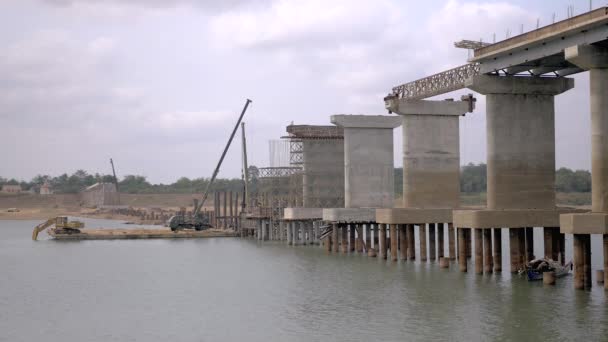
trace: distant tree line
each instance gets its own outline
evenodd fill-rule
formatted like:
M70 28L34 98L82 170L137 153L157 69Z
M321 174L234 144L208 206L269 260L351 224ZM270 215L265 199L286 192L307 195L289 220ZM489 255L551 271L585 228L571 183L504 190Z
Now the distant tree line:
M99 182L114 183L113 175L91 174L83 170L79 170L70 175L64 174L56 177L52 177L48 175L38 175L28 182L23 180L0 178L0 187L5 184L16 185L20 185L23 191L32 190L38 192L40 188L45 182L49 183L54 193L78 193L87 187ZM176 182L169 184L152 184L147 180L145 176L137 175L125 175L118 183L119 191L125 193L199 193L205 190L211 178L200 178L190 179L186 177L179 178ZM223 178L217 178L212 187L211 191L243 191L243 181L238 178L229 179ZM256 166L249 166L250 182L249 187L251 192L255 192L257 188L259 172Z
M585 170L578 170L574 171L570 169L562 167L556 171L556 191L568 193L573 192L591 192L591 175L589 171ZM487 191L487 165L483 163L479 164L474 164L470 163L461 167L460 180L460 184L461 192L468 193L482 193ZM397 194L402 194L403 184L403 168L395 168L395 189Z
M77 193L85 188L98 182L114 182L112 175L105 175L97 173L91 174L83 170L79 170L70 175L65 174L55 177L44 175L38 175L29 182L15 179L8 179L0 177L0 187L5 184L16 185L21 185L22 189L38 191L44 182L48 181L54 193ZM118 183L120 191L126 193L199 193L204 191L211 178L198 178L190 179L186 177L179 178L176 182L169 184L151 184L144 175L126 175ZM591 192L591 175L589 171L583 170L573 170L566 168L561 168L556 171L556 192ZM460 180L461 193L479 193L486 192L487 175L487 164L469 164L461 167ZM243 181L239 178L217 178L212 188L213 191L243 191ZM250 181L249 188L250 192L256 193L259 182L259 169L255 166L249 166L249 173ZM401 196L403 188L403 168L395 168L394 172L395 180L395 193Z

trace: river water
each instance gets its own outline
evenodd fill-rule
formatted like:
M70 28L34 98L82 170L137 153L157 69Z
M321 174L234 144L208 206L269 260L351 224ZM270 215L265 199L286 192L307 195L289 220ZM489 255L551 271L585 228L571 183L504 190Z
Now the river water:
M572 276L560 279L554 288L528 282L507 272L499 275L481 276L460 273L454 263L450 270L440 270L436 264L415 262L393 263L357 255L328 255L319 247L290 247L280 243L228 238L180 240L56 241L30 241L30 233L36 221L0 221L0 341L426 341L430 340L477 341L604 341L608 340L608 305L603 288L596 285L588 292L573 290ZM116 221L86 220L87 227L121 227ZM599 240L593 242L594 270L602 263ZM536 255L541 255L541 230L535 232ZM502 266L508 271L508 259Z

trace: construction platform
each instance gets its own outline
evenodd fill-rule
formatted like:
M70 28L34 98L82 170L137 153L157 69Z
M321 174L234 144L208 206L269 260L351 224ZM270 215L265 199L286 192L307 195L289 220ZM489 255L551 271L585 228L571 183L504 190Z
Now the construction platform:
M57 240L105 240L128 239L165 239L188 238L202 238L235 237L237 236L235 232L223 230L205 230L201 231L189 230L183 230L174 232L167 228L161 229L80 229L80 233L65 234L57 233L50 229L48 234Z

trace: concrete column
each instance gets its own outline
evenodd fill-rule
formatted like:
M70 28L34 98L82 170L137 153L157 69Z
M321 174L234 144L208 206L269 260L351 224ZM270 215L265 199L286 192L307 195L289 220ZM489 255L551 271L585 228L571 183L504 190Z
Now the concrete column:
M608 290L608 234L603 234L603 248L604 264L603 262L604 270L604 288Z
M364 226L360 224L353 224L353 226L351 226L355 229L356 235L356 252L359 253L363 253L364 249L363 248L363 228Z
M319 236L320 234L320 228L321 222L319 221L315 221L313 222L314 236L314 243L318 245L319 244L320 244Z
M379 258L386 259L387 259L387 254L388 250L386 234L386 225L382 224L377 224L378 233L379 241Z
M395 224L390 224L390 245L391 261L398 261L398 249L399 241L397 235L397 230L398 232L397 225Z
M483 274L483 268L484 264L483 257L483 246L482 233L482 229L474 229L475 254L475 258L474 262L475 264L475 273L478 274Z
M553 259L553 245L554 247L553 238L554 234L553 233L553 229L555 228L549 227L544 227L543 230L544 252L544 257L547 258Z
M521 228L517 230L519 241L519 247L520 249L519 254L520 258L519 265L519 269L523 269L526 262L527 257L526 256L526 238L525 229Z
M460 271L463 272L467 272L467 266L466 245L466 236L465 229L463 228L457 228L458 240L458 248L459 254L458 258Z
M456 256L455 239L456 239L454 230L453 223L448 223L448 242L449 248L448 246L449 252L449 256L450 260L456 260Z
M355 251L355 247L356 239L355 241L356 236L355 231L355 226L354 224L350 224L348 225L349 233L349 250L350 252L354 252Z
M510 259L510 273L517 273L520 266L520 241L518 232L518 228L509 228L509 237Z
M387 208L392 208L394 204L394 164L393 141L393 129L401 125L401 118L394 116L366 115L331 115L331 122L344 128L344 152L345 208L362 208L366 207Z
M257 237L259 241L262 241L263 239L263 220L257 220Z
M525 261L526 263L534 259L535 259L534 250L533 228L534 227L526 227L525 230L525 247L526 251L525 255L526 255Z
M591 257L590 234L573 234L574 246L574 285L575 289L589 289L591 286Z
M293 244L294 246L299 245L301 244L301 240L300 235L301 234L300 227L300 222L298 221L294 221L292 222L293 228Z
M419 224L419 237L420 259L423 263L427 261L427 249L426 224Z
M406 234L407 242L408 246L407 251L408 259L413 261L416 257L415 246L415 225L413 224L408 224L406 228L407 229Z
M493 236L494 244L493 242L494 254L494 259L493 263L494 267L494 272L501 272L502 270L502 233L501 235L502 229L500 228L494 228Z
M465 83L467 88L486 95L487 153L487 208L492 209L555 209L555 141L554 96L570 89L574 86L574 80L567 78L553 78L500 76L479 75L468 79Z
M368 252L371 247L372 249L371 240L371 231L370 224L364 224L366 225L362 225L362 231L364 235L365 239L365 246L367 250L364 252Z
M466 256L467 258L471 258L472 254L472 246L471 239L472 229L466 229L465 232L465 238Z
M341 236L341 249L342 253L346 253L345 254L349 252L349 248L348 227L346 224L340 224Z
M293 243L292 234L291 223L290 221L286 221L285 224L287 232L287 243L288 245L292 245Z
M429 223L429 257L430 261L434 262L436 259L436 234L435 223Z
M472 110L472 105L467 101L400 100L390 96L385 99L387 109L402 116L403 142L403 199L405 207L418 208L454 208L459 206L460 188L459 174L460 170L459 155L459 117Z
M406 229L406 225L401 224L399 225L398 226L399 248L400 252L399 257L402 260L407 260L407 244Z
M444 223L439 223L437 224L438 248L438 252L437 256L439 260L440 259L444 257L445 246L444 243Z
M308 225L306 221L300 221L301 239L301 244L303 245L307 245L308 243Z
M490 275L493 271L493 267L492 244L492 229L483 229L483 238L484 268L483 272Z
M337 223L333 223L332 226L332 250L334 253L338 253L339 251L339 226Z
M592 212L608 212L608 95L608 48L592 45L580 45L565 49L565 58L570 62L584 69L589 70L590 86L591 136L592 168Z

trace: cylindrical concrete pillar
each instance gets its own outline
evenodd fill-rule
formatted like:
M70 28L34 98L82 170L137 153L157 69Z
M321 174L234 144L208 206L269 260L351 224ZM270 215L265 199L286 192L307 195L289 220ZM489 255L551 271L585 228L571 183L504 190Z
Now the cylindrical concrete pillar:
M592 272L591 249L591 235L587 233L584 237L584 256L585 280L584 278L585 284L585 288L589 289L592 285Z
M475 273L478 274L482 274L483 272L483 246L482 229L474 229L475 255Z
M408 246L407 251L409 261L410 260L415 260L416 256L415 249L415 225L413 224L408 224L406 228L406 237Z
M444 257L445 246L444 245L444 223L438 223L437 226L437 239L438 251L437 256L439 259L443 257Z
M608 213L608 95L608 61L604 61L604 68L594 68L590 70L590 94L591 116L592 162L592 211Z
M302 245L307 245L308 243L308 226L306 221L300 221L300 226L301 236L300 240Z
M325 249L327 253L331 253L332 251L332 242L333 232L328 235L327 235L323 241Z
M369 252L370 251L368 250L372 248L371 241L371 231L370 224L364 224L366 225L362 225L362 230L361 230L365 238L365 252Z
M426 262L427 260L427 235L426 224L419 224L419 241L420 257L420 261L422 262Z
M398 261L398 246L397 229L397 225L395 224L390 224L390 247L391 261Z
M547 285L555 285L556 279L556 275L554 271L550 271L548 272L544 272L543 275L543 283Z
M338 253L339 251L339 227L337 223L333 223L332 226L332 250L334 253Z
M534 259L534 245L533 232L533 228L531 227L526 227L525 230L525 242L526 256L525 261L526 263Z
M451 260L455 260L456 258L456 245L455 241L456 239L453 224L452 222L448 223L448 242L449 248L448 246L449 252L449 259Z
M284 223L286 224L285 225L287 230L287 243L288 245L292 245L293 244L292 231L291 227L291 223L292 222L288 221Z
M494 268L494 272L501 272L502 270L502 233L501 235L502 229L500 228L494 228L493 235L494 244L493 242L494 256L494 260L493 264Z
M460 271L463 272L467 272L467 266L466 245L466 236L465 229L463 228L457 228L458 240L458 248L459 254L458 258Z
M472 229L465 229L465 239L466 253L466 257L471 259L472 253Z
M439 260L439 264L440 268L449 268L449 259L444 257L440 257Z
M348 226L345 224L340 224L341 238L341 249L342 253L346 253L345 254L349 252L349 243L348 230Z
M435 223L429 223L429 252L429 258L432 262L436 260L436 230Z
M603 284L604 282L604 270L602 269L598 270L596 270L596 283L599 284Z
M493 272L493 268L492 245L492 229L491 228L487 229L483 229L483 246L484 252L483 250L484 256L484 273L489 274Z
M350 224L348 225L349 233L349 251L354 253L356 245L355 247L356 239L355 241L356 236L355 231L355 226L354 224Z
M590 234L573 234L574 250L574 256L573 260L574 266L574 285L575 289L585 289L591 287L591 262L590 239Z
M399 225L398 226L399 248L400 253L398 257L402 260L407 260L407 242L406 229L406 225L401 224Z
M519 237L518 228L509 228L509 237L510 259L510 273L517 273L519 269L520 263L520 241Z
M386 259L387 257L387 248L388 250L386 235L386 225L382 224L377 224L378 234L379 244L379 248L378 257L381 258Z
M574 289L584 289L585 286L584 281L584 242L582 238L584 236L581 234L573 234L573 259L574 281Z
M543 230L544 252L544 257L547 258L552 259L553 257L553 228L549 227L544 227Z
M604 263L603 261L604 269L604 288L608 290L608 234L604 234L603 237L603 249Z
M566 78L548 78L478 75L467 80L467 87L486 96L487 156L487 208L492 209L553 209L555 205L555 117L554 96L570 89L574 86L574 80Z

